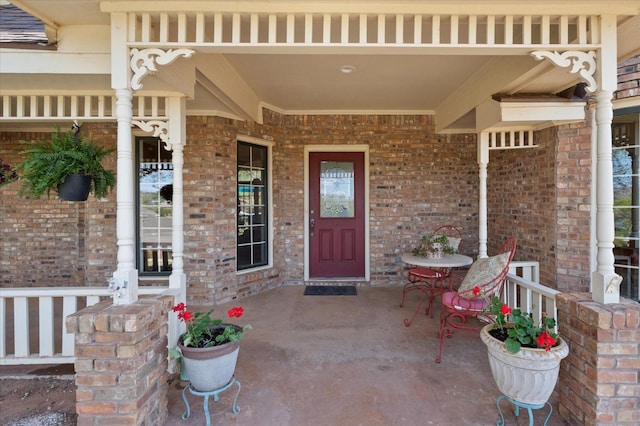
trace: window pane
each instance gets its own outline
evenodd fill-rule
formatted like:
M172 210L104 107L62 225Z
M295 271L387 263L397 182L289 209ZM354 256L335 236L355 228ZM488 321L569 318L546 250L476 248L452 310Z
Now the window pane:
M346 162L324 161L321 164L320 187L320 216L324 218L331 217L354 217L354 166L353 162Z
M138 159L138 207L139 270L148 273L166 273L171 271L172 265L172 225L173 207L172 203L173 189L173 166L171 162L171 153L164 149L159 139L155 138L142 138L137 140L139 144Z
M237 269L244 269L266 265L268 261L267 245L268 237L268 229L264 225L268 223L267 212L267 147L240 142L238 146L237 171L237 203L238 207L237 222L238 245L237 254Z

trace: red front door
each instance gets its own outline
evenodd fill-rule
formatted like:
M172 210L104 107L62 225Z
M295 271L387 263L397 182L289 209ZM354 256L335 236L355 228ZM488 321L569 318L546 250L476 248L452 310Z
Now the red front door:
M359 278L365 276L364 169L364 152L311 152L309 156L309 278Z

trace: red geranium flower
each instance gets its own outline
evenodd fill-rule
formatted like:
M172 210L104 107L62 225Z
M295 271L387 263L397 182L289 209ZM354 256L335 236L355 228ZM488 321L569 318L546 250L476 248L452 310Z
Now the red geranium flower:
M512 309L507 305L502 305L501 310L501 312L505 315L511 314L512 313Z
M229 309L227 313L230 318L237 317L235 318L239 318L243 315L244 311L243 307L239 306L235 307L233 307Z
M473 294L474 296L478 296L480 294L481 290L479 286L475 286L473 289Z
M537 344L539 347L543 347L546 351L550 351L551 347L556 344L556 340L550 335L546 332L544 331L538 336L537 340Z
M180 336L180 343L186 347L190 347L201 348L220 345L231 342L238 342L242 339L244 331L251 328L250 324L240 328L240 326L228 324L222 324L222 320L211 318L212 309L207 312L194 312L187 310L185 303L181 302L173 306L172 310L177 313L178 319L186 323L187 328L185 333ZM230 308L227 313L230 318L238 318L243 315L244 309L240 306Z

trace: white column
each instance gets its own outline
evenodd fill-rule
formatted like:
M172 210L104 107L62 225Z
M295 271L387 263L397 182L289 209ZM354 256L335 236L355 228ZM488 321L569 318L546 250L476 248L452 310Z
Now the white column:
M129 85L131 72L126 41L127 27L127 14L112 14L111 21L111 57L112 87L116 93L117 145L117 196L116 229L118 251L117 256L117 268L113 275L113 280L111 284L114 304L129 304L135 302L138 298L138 272L136 268L135 230L136 218L134 200L134 172L135 166L132 151L132 140L131 125L133 112L132 107L132 92Z
M183 168L184 164L183 151L186 140L185 124L186 110L186 100L182 97L173 97L168 100L169 124L169 139L172 149L173 177L173 197L172 202L173 206L172 259L172 271L169 282L169 287L180 289L180 300L186 300L186 277L184 271L184 215L183 192Z
M482 132L478 134L478 146L477 159L479 167L479 205L478 216L479 220L478 227L479 249L478 258L484 258L488 257L487 250L488 233L487 226L487 169L489 161L489 140L490 134L487 132Z
M138 276L136 267L135 230L136 218L134 198L134 163L132 149L131 123L132 119L132 92L128 89L116 89L117 144L117 205L116 222L118 251L117 256L117 269L113 275L115 288L114 297L114 304L129 304L135 302L138 298Z
M596 105L597 146L596 151L596 180L595 184L596 198L596 235L597 241L596 270L592 274L592 296L594 300L603 303L619 303L619 286L622 278L615 273L613 248L615 235L613 205L612 139L611 128L613 113L611 98L617 85L617 59L616 16L603 16L601 28L602 34L602 46L597 59L597 69L598 89L595 95Z

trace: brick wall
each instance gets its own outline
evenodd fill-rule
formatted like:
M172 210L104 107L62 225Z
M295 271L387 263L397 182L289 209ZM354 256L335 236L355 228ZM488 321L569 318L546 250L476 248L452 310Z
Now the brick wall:
M283 284L303 283L304 146L310 144L368 144L370 151L371 285L398 285L403 267L398 257L416 244L418 236L447 221L464 228L463 254L477 255L477 215L478 175L475 135L435 135L432 116L286 116L266 110L264 125L215 117L188 117L184 173L185 197L185 266L188 302L196 305L221 303ZM539 148L523 150L491 151L488 185L490 253L494 252L508 235L513 234L520 239L516 259L540 260L542 282L555 287L582 291L588 283L588 209L590 171L589 166L589 125L572 125L536 132ZM115 191L105 200L90 199L85 203L61 202L54 199L28 200L17 196L18 183L0 187L0 220L2 227L2 279L5 286L104 285L116 266ZM273 141L274 268L237 275L235 271L235 180L236 138L244 135ZM48 134L1 133L0 155L8 162L19 163L19 139L48 138ZM108 146L115 146L116 128L112 123L85 123L82 134ZM107 165L115 167L115 153Z
M549 128L534 133L537 148L519 150L491 151L488 171L487 195L489 208L488 217L489 253L493 253L511 232L519 239L515 260L535 260L540 262L540 283L562 290L583 291L588 289L590 280L589 247L590 206L591 198L591 132L589 119L585 122Z
M559 411L562 417L572 425L640 425L640 304L623 298L619 304L602 305L592 300L590 293L562 293L557 297L560 334L567 342L570 348L569 356L562 362L557 390L559 394Z
M369 146L371 261L371 285L398 284L403 266L398 257L416 246L419 236L444 223L453 223L463 229L464 238L461 251L474 257L477 253L477 208L478 186L475 135L435 135L434 117L430 116L346 116L285 116L285 142L274 152L274 166L278 180L287 183L278 187L277 210L276 215L286 218L281 229L287 265L286 283L301 283L303 278L303 238L304 146L315 144L364 144Z
M618 81L617 90L614 95L614 99L623 99L633 97L640 96L640 55L638 55L620 63L618 66Z
M79 426L100 425L164 425L168 414L167 385L167 353L168 313L173 305L173 296L142 297L138 302L128 305L113 305L110 300L98 303L66 318L66 326L70 333L75 334L76 408Z
M97 200L92 195L85 203L59 201L56 194L51 194L51 198L29 199L17 196L22 183L18 181L0 187L0 279L3 286L27 287L32 286L79 286L106 285L106 281L115 268L115 191L103 200ZM0 154L4 162L14 166L23 161L19 153L24 147L18 141L50 140L50 133L14 133L0 132ZM82 128L82 135L105 146L115 146L116 126L108 123L86 123ZM115 168L116 155L114 152L104 163L107 168Z

